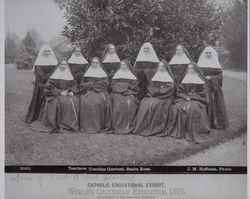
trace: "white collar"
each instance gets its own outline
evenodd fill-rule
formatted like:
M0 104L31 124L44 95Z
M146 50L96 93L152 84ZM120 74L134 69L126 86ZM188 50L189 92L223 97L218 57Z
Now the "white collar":
M74 80L74 78L70 70L68 64L66 68L66 69L62 71L60 70L59 65L57 68L50 77L50 79L54 79L69 80Z
M161 73L158 69L157 71L153 77L152 77L151 81L167 82L173 82L173 80L171 76L169 74L167 70L166 70L162 72Z
M100 78L107 77L107 75L101 66L99 65L98 67L94 68L91 66L90 66L84 75L84 77L95 77Z

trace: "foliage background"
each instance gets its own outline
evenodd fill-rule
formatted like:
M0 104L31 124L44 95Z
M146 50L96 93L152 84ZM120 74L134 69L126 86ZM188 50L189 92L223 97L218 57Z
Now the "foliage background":
M101 56L106 43L115 43L121 58L129 58L134 60L140 48L144 42L148 41L152 43L159 57L170 59L174 49L178 43L182 43L189 51L194 60L197 61L199 54L207 44L214 45L217 43L221 35L222 19L220 13L220 9L214 1L200 0L174 0L141 0L139 1L129 0L55 0L59 7L65 10L65 17L68 24L64 27L63 34L70 39L71 42L79 42L82 47L84 52L89 57L96 56Z
M17 63L18 68L31 69L34 63L36 55L42 44L50 44L59 60L68 58L73 48L72 45L78 43L81 47L84 55L89 59L94 56L102 57L106 43L115 43L118 53L121 58L129 58L133 63L142 44L148 41L152 43L158 56L169 61L177 44L181 43L187 48L193 59L193 61L197 61L200 54L206 45L210 45L214 46L218 52L220 60L224 68L230 68L242 70L247 70L247 0L234 0L225 7L221 7L216 0L140 0L136 1L132 0L53 0L64 12L64 16L67 23L62 31L62 35L54 37L49 41L40 37L35 28L28 31L26 37L22 40L14 33L7 32L5 42L5 63ZM24 41L27 36L30 41L25 43Z

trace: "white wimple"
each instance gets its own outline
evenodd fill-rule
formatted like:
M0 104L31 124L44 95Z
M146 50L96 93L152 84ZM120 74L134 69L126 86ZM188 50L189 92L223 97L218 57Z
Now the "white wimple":
M222 68L218 58L218 54L216 50L210 46L209 46L205 48L201 54L199 58L198 63L197 63L199 67L214 68ZM207 52L211 52L211 57L207 57L206 54Z

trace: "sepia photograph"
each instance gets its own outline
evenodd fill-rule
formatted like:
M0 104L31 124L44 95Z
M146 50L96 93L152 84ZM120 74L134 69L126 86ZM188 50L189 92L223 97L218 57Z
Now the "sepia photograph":
M248 9L247 0L143 0L139 1L125 0L5 0L5 148L5 166L37 165L52 166L74 165L95 166L186 166L190 165L207 166L230 166L247 167L247 19Z

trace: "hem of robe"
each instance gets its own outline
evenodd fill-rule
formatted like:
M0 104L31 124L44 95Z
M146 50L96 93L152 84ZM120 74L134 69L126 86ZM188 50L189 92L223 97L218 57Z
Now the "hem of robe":
M80 128L80 133L87 134L93 134L106 133L110 133L110 130L108 129L92 130L87 130Z
M52 133L66 134L79 133L79 130L68 129L58 128L53 128L49 126L44 125L42 122L37 120L30 124L30 129L37 132L44 133L49 133L54 134Z
M127 134L132 134L134 129L134 127L129 127L131 128L126 129L128 128L118 129L116 129L114 128L110 130L110 133L115 134L121 134L119 135L124 134L124 135Z

